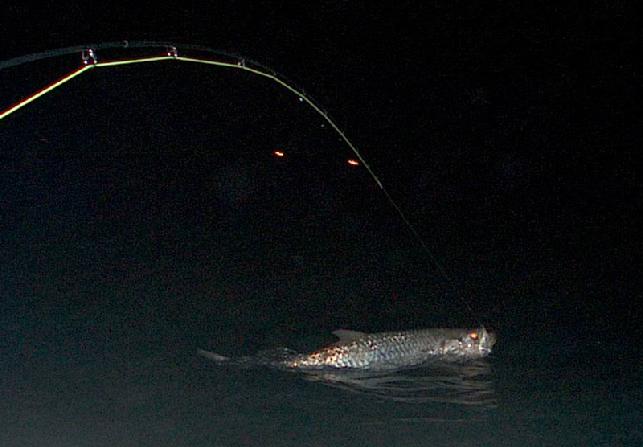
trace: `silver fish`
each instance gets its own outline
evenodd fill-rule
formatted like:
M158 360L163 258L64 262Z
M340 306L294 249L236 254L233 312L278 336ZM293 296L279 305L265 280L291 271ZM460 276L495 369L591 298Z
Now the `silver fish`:
M343 369L366 370L392 370L420 365L432 360L461 360L481 358L489 354L496 341L496 335L483 327L476 329L461 329L445 328L376 333L368 333L346 330L337 330L332 333L339 338L337 342L310 353L301 354L288 350L281 350L277 356L263 354L256 357L243 357L236 360L236 364L251 365L266 365L288 369ZM198 354L220 363L234 360L208 351L198 350Z

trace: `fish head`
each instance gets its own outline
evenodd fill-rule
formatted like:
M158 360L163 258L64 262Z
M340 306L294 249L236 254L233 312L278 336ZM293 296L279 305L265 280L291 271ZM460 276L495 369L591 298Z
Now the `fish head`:
M459 340L461 349L463 353L468 354L484 356L488 355L491 351L496 342L496 333L489 331L484 327L481 328L470 330Z

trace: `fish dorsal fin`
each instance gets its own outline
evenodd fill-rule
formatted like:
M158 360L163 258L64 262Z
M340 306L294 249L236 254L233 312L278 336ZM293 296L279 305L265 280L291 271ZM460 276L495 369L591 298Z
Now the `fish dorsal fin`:
M339 329L332 332L335 336L339 338L339 342L348 342L364 337L369 334L362 332L356 331L343 329Z

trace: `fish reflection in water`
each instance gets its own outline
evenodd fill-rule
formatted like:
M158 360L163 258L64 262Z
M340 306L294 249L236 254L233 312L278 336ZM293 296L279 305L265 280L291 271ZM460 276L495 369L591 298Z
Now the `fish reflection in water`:
M302 373L303 378L347 391L387 400L408 403L442 402L452 404L493 408L496 404L490 366L485 359L472 362L462 363L433 362L416 368L391 371L327 370L306 371Z

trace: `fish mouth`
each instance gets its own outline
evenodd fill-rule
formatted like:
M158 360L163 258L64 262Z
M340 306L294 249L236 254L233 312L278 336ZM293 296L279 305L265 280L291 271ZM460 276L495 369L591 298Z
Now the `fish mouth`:
M480 346L479 348L479 352L484 356L485 356L491 353L492 350L491 347L486 347Z
M492 331L488 331L485 329L483 329L483 336L481 342L479 346L479 350L482 355L487 355L491 353L493 347L496 343L497 339L496 333Z

